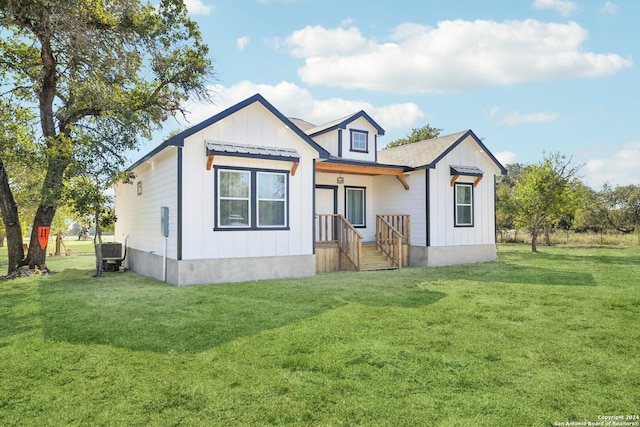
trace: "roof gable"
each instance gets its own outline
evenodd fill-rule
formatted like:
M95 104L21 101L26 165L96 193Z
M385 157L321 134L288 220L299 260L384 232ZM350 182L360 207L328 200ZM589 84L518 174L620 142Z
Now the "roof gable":
M375 128L379 135L384 135L385 132L383 128L374 121L365 111L362 110L358 112L319 126L308 129L306 131L309 136L313 137L338 129L344 129L352 122L360 118L363 118L369 122Z
M128 169L132 169L154 156L161 151L170 146L182 147L186 138L224 119L256 102L262 105L285 125L287 126L303 140L319 153L320 158L329 158L330 154L322 147L314 141L296 125L279 111L260 94L256 94L193 126L173 136L165 141L131 166Z
M386 163L401 164L415 169L426 168L435 168L436 164L443 158L470 136L481 149L500 169L502 174L506 174L506 170L481 141L470 129L453 134L426 140L388 149L384 149L378 152L378 160Z
M288 119L299 128L304 132L306 133L306 131L312 128L316 127L316 126L310 123L305 120L299 118L289 117Z

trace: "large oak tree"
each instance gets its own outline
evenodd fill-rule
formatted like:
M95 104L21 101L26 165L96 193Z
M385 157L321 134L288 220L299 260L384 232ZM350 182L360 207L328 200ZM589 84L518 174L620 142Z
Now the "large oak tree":
M0 100L33 109L39 119L36 154L43 159L43 178L30 239L29 250L24 258L9 266L9 270L25 264L46 269L45 252L38 244L37 227L50 225L62 195L65 180L75 171L74 164L81 164L89 158L112 165L124 163L122 153L136 147L139 137L149 137L168 117L183 113L184 102L190 98L207 99L206 83L212 72L212 64L196 24L188 18L183 0L160 0L159 5L141 4L139 0L0 0ZM0 184L0 196L9 213L13 213L11 187ZM7 240L16 239L13 232Z
M16 266L24 259L24 253L22 243L23 233L19 217L34 213L38 204L33 195L38 193L38 181L43 175L39 173L41 164L35 149L33 128L29 124L34 120L30 110L0 98L0 196L0 211L2 219L0 223L2 227L1 239L7 238L8 248L9 266Z

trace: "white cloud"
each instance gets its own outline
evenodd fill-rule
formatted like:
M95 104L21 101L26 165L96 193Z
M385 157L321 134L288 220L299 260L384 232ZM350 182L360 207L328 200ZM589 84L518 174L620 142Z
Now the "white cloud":
M522 124L533 123L535 124L556 121L559 115L555 112L545 112L529 113L523 114L518 111L514 111L505 114L497 118L497 123L501 125L510 126L516 126Z
M316 125L320 125L364 109L376 122L386 130L397 129L403 129L415 124L417 120L426 116L415 103L405 103L376 106L364 101L335 98L320 100L315 99L309 91L289 82L281 82L276 85L257 84L247 81L242 81L228 88L219 85L210 87L214 100L214 104L207 104L191 102L187 105L187 109L192 112L188 116L189 123L181 123L186 126L191 126L204 120L221 111L257 93L263 96L286 116L300 118Z
M242 51L243 51L250 42L250 38L248 36L244 36L237 39L236 44L239 50Z
M484 20L468 21L441 21L436 28L407 23L398 26L390 36L390 41L384 42L365 38L357 27L327 29L321 26L308 26L291 34L285 41L292 55L304 59L305 63L297 72L306 84L311 84L363 89L397 93L423 93L460 92L490 86L515 84L530 81L542 81L604 76L613 74L632 65L632 61L611 53L600 54L585 51L581 46L589 33L575 22L559 24L542 22L534 20L497 22Z
M421 24L411 23L404 23L397 26L391 36L390 39L396 42L401 42L411 38L415 36L419 36L422 34L432 30L430 27Z
M592 158L587 161L583 170L585 181L593 188L598 188L607 182L613 185L619 185L640 184L640 140L626 144L617 152L610 157L602 158Z
M291 47L291 52L294 56L304 58L329 56L341 54L354 54L367 48L368 42L361 34L358 28L354 27L345 28L327 29L318 25L316 26L306 26L304 29L293 32L286 40L286 44Z
M205 16L210 14L214 7L209 5L204 4L202 0L184 0L185 4L190 14L195 15L205 15Z
M578 9L577 3L567 0L535 0L532 6L538 9L553 9L559 12L563 16L567 16Z
M607 1L602 7L600 10L601 13L604 13L614 15L617 13L618 9L617 5L610 1Z
M499 162L504 166L505 165L514 163L516 158L516 154L510 151L506 151L502 152L499 152L494 155Z
M524 114L517 110L512 112L502 113L499 107L493 105L485 115L489 118L493 120L499 125L512 126L529 123L539 123L552 122L557 120L560 115L556 112L546 112L526 113Z
M394 129L400 129L409 127L415 124L418 119L422 119L427 116L422 112L417 104L408 102L410 103L396 104L392 104L380 107L373 107L372 110L364 110L370 115L385 129L389 130Z
M355 19L350 17L343 19L340 23L340 27L344 27L352 25L355 23Z
M487 114L487 115L489 118L494 119L499 118L500 114L500 110L499 107L495 106L493 108L492 106Z

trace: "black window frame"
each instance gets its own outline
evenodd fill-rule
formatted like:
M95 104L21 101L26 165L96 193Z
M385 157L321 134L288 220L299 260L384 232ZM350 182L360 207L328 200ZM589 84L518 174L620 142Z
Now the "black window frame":
M228 166L215 166L214 171L214 231L260 231L283 230L290 230L290 170L253 168ZM219 175L221 171L233 171L243 173L249 173L250 179L248 205L249 203L249 224L246 226L227 226L221 225L219 184L220 180ZM285 176L285 205L284 209L285 223L283 226L259 226L258 221L259 209L258 205L260 200L258 197L258 173L280 174Z
M354 129L350 129L350 151L355 152L364 153L368 153L369 151L369 132L365 130ZM354 147L354 135L357 135L355 134L360 134L364 135L364 141L365 145L364 149Z
M453 199L454 209L454 226L464 228L474 227L474 220L475 202L474 187L473 183L457 182L454 185ZM470 204L459 204L457 199L458 189L462 187L466 187L470 189L470 194L471 200ZM470 223L459 223L458 214L458 207L466 207L468 206L470 210Z
M356 186L344 186L344 216L351 225L355 228L366 228L367 224L366 217L366 187ZM362 211L363 223L361 224L356 224L352 223L349 219L348 198L348 190L362 190L362 207L363 213Z

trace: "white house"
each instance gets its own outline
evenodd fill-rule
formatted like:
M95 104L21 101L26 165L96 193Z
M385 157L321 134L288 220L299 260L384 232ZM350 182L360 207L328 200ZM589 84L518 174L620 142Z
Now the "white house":
M500 174L506 174L506 170L470 129L454 134L380 151L378 158L382 162L405 165L408 171L407 182L416 187L406 192L381 190L384 208L399 207L401 212L411 214L411 252L410 265L420 265L431 266L496 260L495 199L495 177Z
M318 127L299 119L288 119L260 95L255 95L181 133L170 138L129 168L137 177L134 183L116 185L116 238L127 245L126 266L134 271L177 285L229 282L314 275L317 271L350 270L487 261L496 259L494 208L494 176L506 171L471 131L377 152L377 139L385 131L363 111Z

